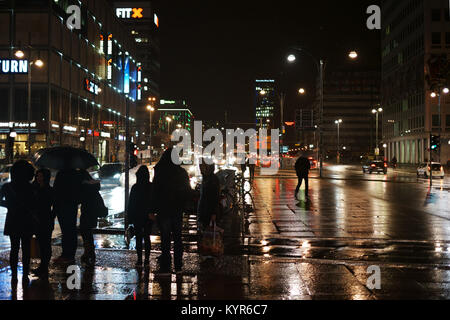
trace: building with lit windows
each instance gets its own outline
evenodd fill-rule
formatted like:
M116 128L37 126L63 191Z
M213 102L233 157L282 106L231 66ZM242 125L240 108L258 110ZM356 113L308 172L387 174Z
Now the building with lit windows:
M277 99L275 89L275 80L266 79L268 80L256 80L255 93L255 108L256 128L267 128L274 123L274 116L275 108L277 104Z
M429 151L430 133L441 136L441 149L432 152L432 159L446 164L450 157L450 95L441 92L441 105L439 109L439 97L430 97L433 91L438 92L435 80L435 71L439 72L440 67L434 70L435 61L442 56L446 59L450 59L450 29L449 2L437 0L387 0L382 2L382 95L384 144L386 144L387 159L391 159L395 156L400 163L407 163L416 164L430 158Z
M9 162L20 157L24 158L44 147L67 145L85 148L96 156L101 162L119 160L123 161L125 150L125 119L127 101L130 107L130 132L135 135L134 122L136 114L137 89L139 85L138 72L139 63L136 59L135 43L122 23L105 0L86 1L48 0L32 0L28 1L0 1L0 60L17 59L16 54L19 50L23 52L23 60L33 61L42 60L43 66L32 65L27 71L31 73L31 108L28 110L27 95L27 74L5 69L0 74L0 99L4 107L0 110L0 161ZM81 9L81 30L69 28L66 23L68 16L66 9L71 4L78 4Z
M145 0L123 1L111 0L107 1L113 6L117 16L125 25L129 33L129 37L135 42L136 48L136 56L140 63L141 73L139 76L141 82L138 93L143 99L137 103L136 118L137 131L139 132L138 144L141 145L142 142L148 142L150 139L150 116L147 107L149 104L156 109L158 108L158 103L160 96L159 80L160 78L160 49L159 32L160 22L158 12L153 1Z
M182 100L169 100L161 99L160 103L161 107L158 111L158 126L160 131L165 132L171 132L179 128L185 129L189 131L193 130L195 118L192 112L190 111L186 101Z

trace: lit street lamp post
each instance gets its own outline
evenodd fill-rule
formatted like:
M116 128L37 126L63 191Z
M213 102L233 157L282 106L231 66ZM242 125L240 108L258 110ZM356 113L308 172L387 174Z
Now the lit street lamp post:
M341 119L337 120L336 119L335 123L337 126L337 164L340 164L340 124L344 121Z
M319 156L320 168L319 170L321 179L323 176L323 120L324 98L324 77L325 61L322 59L318 59L308 51L302 48L291 48L301 53L305 53L312 58L312 59L316 64L319 73L320 91L320 98L319 121ZM356 51L351 51L348 55L349 58L353 60L357 59L358 55ZM292 63L296 61L296 57L293 53L287 57L288 62Z
M30 59L28 65L28 76L27 91L28 89L27 96L27 111L28 133L27 145L28 149L28 156L31 157L31 90L32 70L32 66L34 65L40 68L44 67L44 62L40 59L38 59L34 61L31 60L31 46L29 46L29 51ZM18 58L23 58L25 55L23 51L19 50L15 52L15 56Z
M379 114L383 112L383 110L380 106L378 109L373 109L372 112L375 116L376 114L376 140L375 155L376 157L379 156L379 139L378 141L379 135Z
M166 117L166 121L168 122L168 135L170 135L170 124L172 120L170 117Z

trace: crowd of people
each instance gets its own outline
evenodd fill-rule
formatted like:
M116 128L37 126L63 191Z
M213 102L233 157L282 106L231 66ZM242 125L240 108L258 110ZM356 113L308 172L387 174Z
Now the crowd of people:
M55 264L74 265L78 242L77 217L80 208L79 231L83 240L84 252L79 260L88 267L94 267L96 258L93 231L97 226L98 218L103 217L106 209L100 194L100 182L93 179L86 170L64 168L57 173L53 185L50 185L51 173L48 169L35 170L31 164L23 160L19 160L11 167L11 182L4 185L0 191L0 205L7 208L4 234L11 238L10 264L13 283L17 282L19 250L22 249L23 282L29 282L30 264L30 255L32 239L35 235L40 249L40 266L33 273L43 279L48 279L50 262L52 257L52 236L56 217L62 233L62 254L53 260ZM201 165L203 181L199 194L191 188L188 174L182 167L173 163L171 159L172 148L164 153L154 169L154 180L150 182L150 174L147 166L141 166L136 173L136 183L131 190L128 207L128 222L134 226L136 240L137 266L150 266L151 239L150 235L154 222L159 227L161 241L161 255L158 259L159 265L157 273L168 274L172 272L171 242L173 238L174 244L174 266L177 273L183 270L183 251L182 234L183 214L187 203L194 199L198 200L199 221L202 228L207 228L211 223L215 223L220 213L220 187L218 179L214 173L214 166ZM144 261L141 257L144 248Z

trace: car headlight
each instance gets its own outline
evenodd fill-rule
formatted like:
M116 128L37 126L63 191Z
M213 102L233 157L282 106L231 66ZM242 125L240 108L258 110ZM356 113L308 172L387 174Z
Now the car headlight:
M119 179L121 175L118 173L114 175L114 179Z
M94 179L99 179L99 174L98 173L94 173L93 176Z

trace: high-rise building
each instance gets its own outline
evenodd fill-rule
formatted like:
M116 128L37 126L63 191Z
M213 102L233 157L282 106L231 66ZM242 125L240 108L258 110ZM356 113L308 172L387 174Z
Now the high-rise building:
M125 151L125 124L126 102L129 101L131 126L135 117L138 97L138 62L135 47L122 23L116 16L105 0L75 2L81 7L81 29L67 27L67 21L69 16L66 12L70 1L54 1L34 0L32 1L0 1L0 59L5 68L0 69L0 100L3 106L0 110L0 161L8 162L20 157L24 158L42 148L58 145L68 145L82 147L93 153L100 161L123 160ZM28 108L28 76L31 72L31 109ZM34 62L39 59L43 61L43 65L33 64L30 68L27 62ZM27 69L16 68L24 63ZM20 50L23 55L16 55Z
M142 141L148 141L150 133L150 127L149 123L150 119L147 105L149 104L157 108L160 95L159 81L160 77L160 53L159 30L160 24L158 11L155 6L154 2L146 0L123 1L113 0L108 0L114 8L116 14L127 27L129 37L135 42L137 51L136 54L137 58L141 63L139 77L141 81L139 93L143 99L137 104L136 125L136 129L139 133L139 146Z
M446 59L450 59L450 31L449 2L444 0L385 0L382 5L382 106L384 110L383 121L384 142L387 146L387 159L397 158L400 163L420 163L429 158L430 134L441 135L442 147L432 154L432 160L446 163L450 158L450 145L448 144L450 136L450 96L441 93L441 104L439 108L439 97L430 97L433 91L439 92L439 84L435 82L436 72L442 71L438 65L438 70L433 70L435 61L442 57Z
M380 73L377 71L363 70L356 70L354 69L350 71L344 69L339 71L335 70L331 70L325 75L324 82L324 96L323 119L323 154L330 159L337 157L338 148L341 153L345 153L347 158L359 159L363 155L373 154L375 146L372 141L375 134L375 120L371 112L374 106L379 104L380 86ZM315 104L315 116L316 125L319 125L320 105L320 100L318 95ZM336 120L343 120L339 125L339 147ZM310 140L308 143L317 144ZM317 141L319 141L318 133L317 135Z
M275 80L267 79L263 80L256 80L255 95L255 108L256 128L267 128L273 126L275 118L274 117L275 108L277 104L277 100L275 88Z
M190 131L194 129L194 124L195 118L193 114L190 110L185 100L171 100L161 99L161 107L158 111L159 115L158 119L158 126L161 131L166 132L174 131L178 128L182 128ZM169 122L167 118L170 118Z

